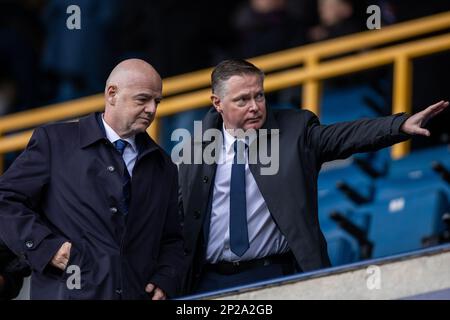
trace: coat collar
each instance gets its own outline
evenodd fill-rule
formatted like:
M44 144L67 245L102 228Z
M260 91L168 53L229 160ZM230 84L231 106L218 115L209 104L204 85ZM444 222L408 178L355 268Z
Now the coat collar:
M97 141L106 140L106 134L104 133L103 124L98 121L98 117L102 114L98 113L93 113L89 115L80 119L79 124L80 148L85 148L97 142Z
M97 112L89 115L80 119L79 124L80 148L85 148L89 146L94 144L99 141L108 142L103 124L101 120L101 113ZM153 151L160 150L159 146L151 139L147 133L141 133L136 135L135 139L139 154L140 157L148 153Z

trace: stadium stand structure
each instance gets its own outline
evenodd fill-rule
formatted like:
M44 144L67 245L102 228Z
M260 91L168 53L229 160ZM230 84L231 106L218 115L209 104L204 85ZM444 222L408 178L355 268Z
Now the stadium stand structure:
M449 241L450 211L450 146L440 146L415 152L404 158L388 163L388 174L375 178L371 177L353 163L340 168L329 169L319 175L319 218L325 236L329 244L328 250L332 264L336 266L369 258L383 257L444 243Z
M276 298L401 298L450 288L450 246L442 245L450 241L450 148L446 145L413 152L404 158L409 149L406 143L393 147L393 161L387 149L374 153L355 156L339 165L326 165L319 176L318 194L319 220L326 239L333 268L229 291L226 297L271 299ZM265 92L270 92L303 85L303 105L320 115L322 123L331 123L391 113L411 111L411 59L450 50L450 11L438 15L384 28L378 32L368 32L250 59L267 73ZM83 115L103 109L103 95L98 95L69 102L7 116L0 118L0 154L23 149L28 141L33 127L54 121L73 120ZM210 69L164 79L164 100L158 110L158 116L148 132L157 139L161 117L209 105L209 89ZM320 85L323 80L381 66L393 64L394 69L392 110L386 110L386 105L379 93L365 85L325 92L320 98ZM383 290L367 290L365 279L367 267L373 264L381 265L388 280L383 280ZM396 276L402 279L402 272L415 269L422 277L409 290L406 285L396 287ZM371 49L361 55L356 54L324 61L320 60L363 48ZM432 34L423 39L416 39L428 33ZM412 272L409 276L413 280L418 277ZM202 297L206 298L218 296L211 294ZM338 106L352 106L346 110ZM397 44L410 38L414 40ZM378 48L393 42L391 46ZM420 250L413 253L405 253L412 250Z
M319 300L332 299L338 300L351 299L446 299L450 299L450 244L419 250L413 252L360 262L338 267L285 277L229 289L184 297L180 299L250 300L290 300L315 299Z

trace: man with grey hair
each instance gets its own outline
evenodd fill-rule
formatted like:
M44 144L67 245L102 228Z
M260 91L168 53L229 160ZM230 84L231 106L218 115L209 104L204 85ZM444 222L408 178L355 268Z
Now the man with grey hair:
M110 74L105 86L105 112L92 114L75 122L51 124L36 129L26 149L0 178L0 236L14 253L27 259L32 269L31 299L162 299L175 296L180 290L184 263L183 246L178 210L178 179L176 167L165 153L145 132L155 117L158 104L162 98L162 81L156 70L144 60L130 59L118 64Z
M312 112L305 110L270 110L266 108L263 84L264 75L256 66L244 60L227 60L218 64L212 73L212 92L211 99L213 106L202 122L203 131L213 128L223 131L222 146L218 146L228 161L210 164L181 164L179 170L184 219L185 253L190 262L190 269L186 278L185 287L187 293L215 290L300 272L304 272L330 266L326 243L318 222L317 180L320 169L324 162L347 157L356 152L375 151L408 139L415 134L429 136L429 131L423 128L428 120L438 114L448 106L448 102L441 101L410 117L405 114L397 114L380 118L327 125L321 125L318 119ZM278 140L278 149L271 151L278 152L279 170L273 174L262 174L263 163L258 159L255 163L249 162L249 156L244 154L245 163L237 162L240 145L246 145L240 150L252 150L252 146L260 139L262 130L271 144ZM239 129L244 131L257 130L257 138L252 141L243 141L237 133Z

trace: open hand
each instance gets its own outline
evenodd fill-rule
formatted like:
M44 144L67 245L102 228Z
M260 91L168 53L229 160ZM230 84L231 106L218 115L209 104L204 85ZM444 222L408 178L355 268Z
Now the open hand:
M424 110L413 115L406 120L402 125L401 130L405 133L412 135L417 135L430 136L430 131L424 128L428 121L441 112L447 108L450 102L442 100L442 101L430 106Z

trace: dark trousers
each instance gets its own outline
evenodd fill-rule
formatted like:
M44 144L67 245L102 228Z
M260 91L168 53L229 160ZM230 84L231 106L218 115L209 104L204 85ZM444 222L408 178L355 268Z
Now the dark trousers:
M294 260L292 259L286 261L267 262L262 264L258 263L254 264L251 261L249 266L247 266L243 263L244 267L241 272L237 266L236 272L223 272L214 266L216 265L206 265L201 275L197 286L194 292L197 293L205 293L205 292L231 288L281 277L293 274L299 271Z

